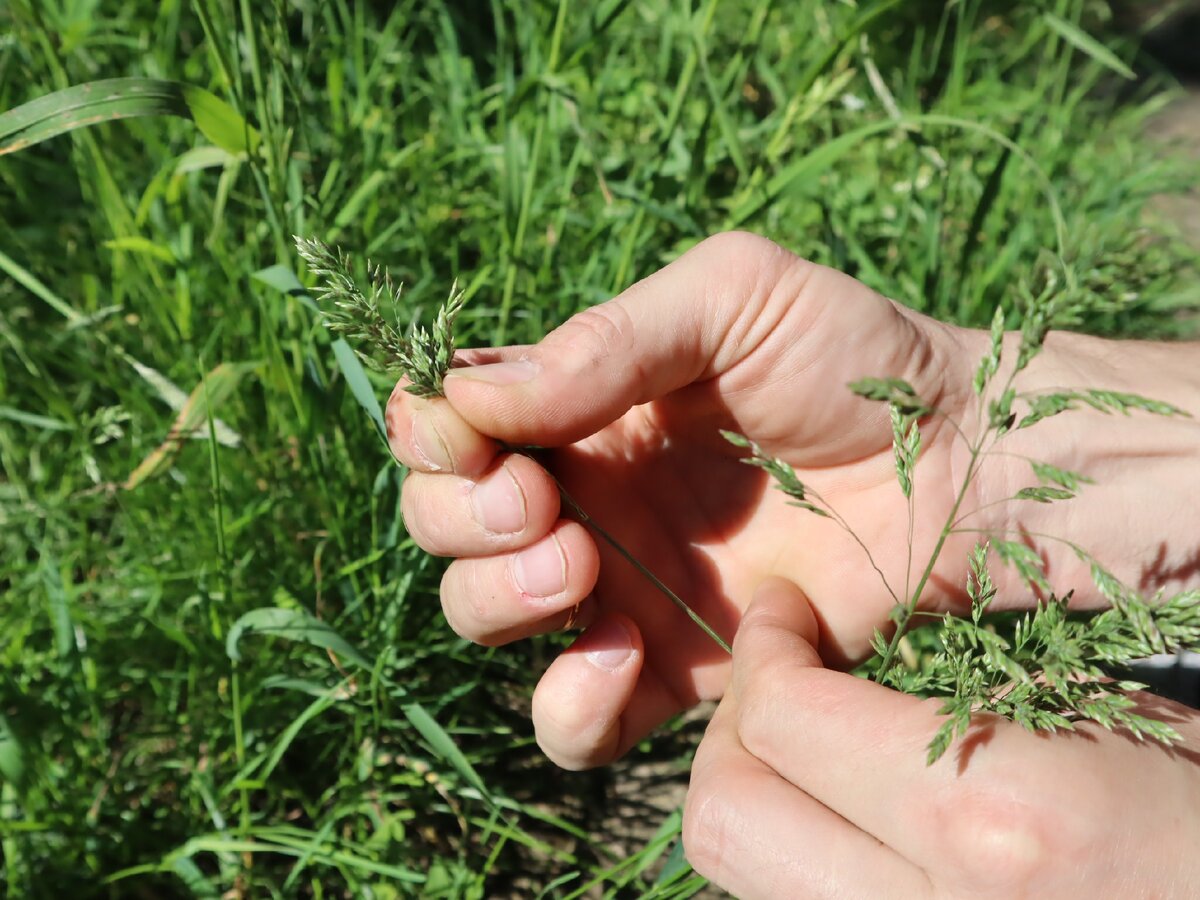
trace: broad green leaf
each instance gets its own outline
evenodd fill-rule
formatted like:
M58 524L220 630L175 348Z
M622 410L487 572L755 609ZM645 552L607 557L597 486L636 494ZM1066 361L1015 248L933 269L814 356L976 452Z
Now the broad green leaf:
M1047 25L1069 43L1105 67L1129 80L1136 80L1136 74L1108 48L1074 24L1049 12L1044 12L1042 16Z
M0 155L15 152L81 127L135 117L168 115L192 119L201 132L215 145L233 155L254 153L261 139L257 131L227 103L201 87L176 81L135 77L98 80L77 85L45 95L0 115Z
M116 78L85 83L48 94L0 115L0 155L18 151L40 142L78 128L105 122L141 116L173 115L187 118L191 116L183 91L184 85L178 82L143 78Z
M490 803L494 801L481 778L451 738L422 705L413 702L402 707L405 715L437 755L452 766L466 782L472 786Z
M337 362L347 380L348 385L353 395L375 424L381 439L387 442L387 431L382 408L362 364L350 346L344 339L338 338L333 342L332 347Z
M280 264L276 264L253 273L252 278L282 293L295 297L313 312L319 312L319 308L307 290L299 280L292 269Z
M368 659L328 624L301 610L272 607L263 607L246 613L237 620L230 629L226 641L226 652L230 659L237 663L241 658L239 643L245 633L260 633L309 644L329 651L363 669L372 669L372 664Z
M260 135L233 107L210 92L194 85L183 84L181 88L183 98L192 117L200 131L215 145L234 155L255 153L261 140Z

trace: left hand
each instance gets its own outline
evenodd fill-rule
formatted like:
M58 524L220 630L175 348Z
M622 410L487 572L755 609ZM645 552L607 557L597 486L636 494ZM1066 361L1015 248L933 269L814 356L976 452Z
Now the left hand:
M1200 865L1195 853L1200 831L1200 713L1144 694L1148 714L1172 723L1185 740L1172 750L1083 723L1074 733L1033 734L1007 721L987 718L933 766L925 766L925 748L938 726L938 701L924 701L824 667L816 651L817 624L805 598L790 582L772 578L763 584L742 621L734 645L732 685L720 705L696 754L684 819L684 849L696 870L739 897L843 897L1194 896Z

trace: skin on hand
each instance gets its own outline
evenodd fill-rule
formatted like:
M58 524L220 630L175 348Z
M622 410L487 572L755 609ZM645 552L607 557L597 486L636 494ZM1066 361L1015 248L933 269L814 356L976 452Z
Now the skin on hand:
M984 333L947 326L899 306L839 272L806 262L763 238L737 233L713 237L611 301L578 314L534 346L465 351L445 381L446 399L420 400L397 387L387 407L392 452L411 469L403 489L404 520L419 546L453 558L442 585L442 607L458 634L492 645L565 627L577 603L587 633L545 672L534 698L534 725L544 751L563 766L578 768L610 762L668 717L704 698L720 698L729 679L729 658L628 564L564 514L546 464L587 512L728 639L735 631L746 599L764 578L777 575L801 586L812 601L825 660L843 666L866 656L869 640L930 555L966 469L967 445L947 419L936 415L923 425L923 451L916 470L912 566L907 553L907 506L895 482L887 409L855 396L844 386L861 376L900 376L971 435L979 408L969 384L989 341ZM1017 457L996 457L966 498L967 528L1072 534L1048 512L993 503L1027 484L1028 464ZM839 512L867 545L891 586L889 593L857 544L833 522L796 509L718 435L720 428L741 432L786 461ZM967 554L978 535L965 533L950 537L922 602L925 609L963 609ZM1024 375L1027 384L1079 384L1080 377L1121 388L1066 342ZM1085 438L1061 430L1052 446L1013 444L1063 468L1077 468ZM1128 465L1138 451L1155 453L1114 418L1100 417ZM1173 433L1157 437L1172 477L1198 443ZM1126 522L1108 525L1114 558L1128 564ZM1051 573L1075 574L1061 548L1049 545ZM533 460L500 444L548 447ZM1105 517L1093 510L1087 526L1103 536ZM1006 596L1021 597L997 571L997 584ZM1177 501L1181 519L1199 506Z
M1139 694L1149 714L1171 722L1184 736L1184 744L1171 749L1085 724L1074 733L1032 734L1010 722L980 718L970 736L931 767L924 764L924 748L938 727L938 701L922 701L820 666L815 618L801 591L781 579L769 579L759 588L735 639L732 682L696 754L684 817L684 850L695 869L739 897L1105 897L1192 897L1199 868L1193 849L1200 834L1200 713L1170 702Z

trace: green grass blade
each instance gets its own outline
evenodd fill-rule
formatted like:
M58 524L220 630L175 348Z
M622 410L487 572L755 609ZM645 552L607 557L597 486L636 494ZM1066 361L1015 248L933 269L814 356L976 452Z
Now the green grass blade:
M55 636L55 650L60 659L65 660L72 655L75 647L74 630L70 600L57 562L44 548L41 563L42 580L46 595L49 615Z
M0 713L0 778L5 782L19 787L24 782L26 767L24 748L11 729L5 716Z
M13 407L0 405L0 419L12 421L38 429L50 431L72 431L76 428L71 424L60 420L24 411Z
M372 663L328 624L301 610L276 607L263 607L245 613L231 627L226 639L226 653L235 663L242 659L239 643L245 633L261 633L301 642L327 650L363 669L371 670Z
M293 270L282 264L278 264L253 272L252 278L282 293L294 297L310 310L315 313L319 312L319 308L306 289L296 276Z
M823 53L814 60L801 78L798 93L806 93L847 47L877 19L904 0L880 0L882 1L862 11L858 16L835 41L831 42Z
M290 723L277 740L261 770L253 773L256 779L264 781L269 777L304 726L312 719L341 699L345 692L348 679L345 679L331 687L310 703L308 707Z
M387 444L387 432L382 408L364 368L354 351L344 339L339 338L331 344L335 358L345 377L352 394L369 416L374 424L381 439Z
M1130 80L1136 80L1135 72L1109 49L1076 25L1050 12L1044 12L1042 18L1048 26L1070 44L1100 64L1119 75Z
M175 860L172 865L173 873L182 880L194 897L201 898L219 898L220 893L209 879L190 858L182 857Z
M150 478L162 472L174 457L184 441L196 435L211 411L230 396L245 376L257 368L257 363L220 363L194 389L182 406L165 439L129 474L123 486L131 491ZM221 420L214 420L213 432L218 443L227 446L238 446L241 442L240 436Z
M0 269L36 296L41 299L70 322L75 322L85 317L73 307L26 269L0 250Z
M451 765L465 781L476 789L490 804L494 803L493 798L480 777L449 735L436 721L422 705L413 703L403 706L404 714L438 756Z
M836 162L864 141L878 134L895 129L898 124L890 119L857 128L823 144L800 159L785 167L778 173L761 189L745 197L735 207L730 216L727 227L736 229L797 184L810 180Z

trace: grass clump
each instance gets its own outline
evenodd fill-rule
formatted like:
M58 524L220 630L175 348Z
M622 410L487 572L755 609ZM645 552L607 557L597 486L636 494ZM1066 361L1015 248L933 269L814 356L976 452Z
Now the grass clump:
M1179 168L1153 159L1138 130L1167 94L1162 78L1132 87L1121 103L1110 88L1120 76L1064 38L1036 4L773 4L749 0L664 6L498 3L470 16L451 3L49 3L13 0L0 6L0 110L78 84L129 75L203 86L233 111L136 119L78 129L0 159L0 654L0 877L9 895L318 896L570 896L584 890L651 894L694 889L687 879L653 889L672 829L615 860L595 829L600 813L593 775L542 776L522 708L546 653L542 643L480 651L451 634L436 609L440 569L407 539L399 511L400 475L361 404L392 386L327 335L295 274L291 234L311 234L383 261L406 284L404 322L439 302L453 277L471 302L455 323L463 343L532 342L575 311L608 297L712 232L735 226L756 230L916 308L960 323L987 326L994 308L1051 247L1080 274L1069 325L1108 334L1173 335L1197 301L1189 255L1141 214L1147 198L1184 183ZM1053 0L1049 12L1106 40L1126 63L1133 51L1107 31L1101 4ZM149 476L127 490L130 472L165 443L191 395L206 413ZM376 297L383 321L394 321L393 295ZM368 665L330 648L332 631ZM213 383L217 364L238 381Z

